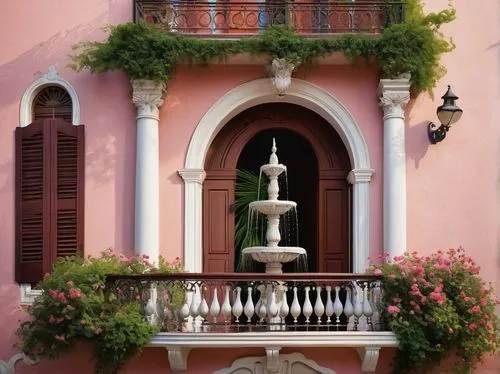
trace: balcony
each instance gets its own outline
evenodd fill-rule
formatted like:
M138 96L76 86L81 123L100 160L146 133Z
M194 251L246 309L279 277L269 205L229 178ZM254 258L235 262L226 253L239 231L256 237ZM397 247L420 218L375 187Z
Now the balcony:
M363 33L376 34L392 23L401 23L403 19L403 7L401 1L348 0L318 1L311 2L274 0L248 2L207 0L203 1L175 0L134 0L134 16L135 22L143 20L149 23L159 24L169 32L204 37L230 37L234 38L255 35L269 27L281 25L291 27L297 32L311 37L345 33Z
M187 356L192 348L263 347L267 356L277 358L281 347L351 347L358 351L363 372L374 371L377 364L379 351L381 347L396 347L398 343L393 333L385 329L382 313L380 281L375 277L361 274L347 274L291 273L278 275L247 273L223 273L209 274L178 273L120 276L114 275L107 278L107 297L113 297L140 300L144 317L152 323L160 326L161 332L152 339L150 346L161 346L168 350L171 369L175 371L186 370ZM273 360L268 360L268 365L273 365Z

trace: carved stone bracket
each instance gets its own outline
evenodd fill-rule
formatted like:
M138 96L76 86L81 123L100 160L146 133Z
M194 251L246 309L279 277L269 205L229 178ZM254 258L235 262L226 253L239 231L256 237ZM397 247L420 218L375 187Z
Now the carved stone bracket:
M356 348L361 361L361 371L364 373L376 372L375 371L378 363L380 347L364 347L360 348Z
M181 372L187 370L187 362L188 358L191 348L175 346L167 346L166 348L168 352L168 358L170 366L170 370L173 372Z
M138 110L138 118L149 117L158 120L159 118L159 108L163 102L162 96L165 89L165 84L162 82L158 82L150 80L141 79L131 80L132 90L132 100Z
M285 59L274 59L271 66L272 78L272 82L278 92L278 95L281 96L285 95L286 91L291 85L291 77L293 72L297 66L290 62Z
M274 373L278 372L280 366L280 362L279 353L281 349L281 347L267 347L265 348L266 352L266 356L267 358L266 362L267 370L270 373Z
M18 353L13 356L6 362L2 360L0 360L0 374L15 374L15 367L18 361L23 360L25 364L32 365L37 363L37 361L34 361L29 358L23 353Z

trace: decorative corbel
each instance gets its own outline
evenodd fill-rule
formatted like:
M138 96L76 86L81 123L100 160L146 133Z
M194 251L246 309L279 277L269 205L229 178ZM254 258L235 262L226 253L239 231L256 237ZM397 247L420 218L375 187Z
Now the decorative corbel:
M168 357L170 368L172 372L181 372L187 370L187 362L188 358L191 348L186 347L174 346L167 346L166 348L168 352Z
M287 90L291 84L291 77L293 72L298 65L290 62L285 59L273 59L271 66L272 78L272 82L278 92L278 96L284 96Z
M378 363L380 347L361 347L356 349L360 358L361 364L361 371L364 373L368 373L375 372Z
M266 362L267 372L270 373L277 373L279 369L280 365L280 360L279 353L281 349L281 347L267 347L265 348L266 352Z

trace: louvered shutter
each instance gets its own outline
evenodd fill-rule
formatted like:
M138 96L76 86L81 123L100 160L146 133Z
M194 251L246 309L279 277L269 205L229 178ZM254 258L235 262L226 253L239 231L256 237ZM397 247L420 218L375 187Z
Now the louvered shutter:
M57 150L56 165L57 172L52 174L52 180L56 187L53 206L55 230L54 238L55 242L51 256L53 262L56 257L72 256L83 251L83 194L84 130L84 126L74 126L62 120L53 120L54 138L57 145L52 148Z
M83 250L83 223L84 149L84 127L72 125L60 119L38 120L28 126L16 129L16 282L21 283L37 283L45 273L50 272L54 262L58 256L71 256Z
M16 129L16 258L16 281L26 283L36 282L40 280L44 270L49 264L49 258L44 256L50 245L50 226L48 220L50 213L50 201L49 197L50 185L50 178L49 169L43 166L50 164L50 157L48 144L50 140L49 125L46 121L37 121L28 126Z

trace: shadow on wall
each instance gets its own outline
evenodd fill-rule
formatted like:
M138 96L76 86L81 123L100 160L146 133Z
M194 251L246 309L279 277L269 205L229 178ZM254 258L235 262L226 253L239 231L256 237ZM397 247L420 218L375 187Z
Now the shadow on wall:
M410 125L412 118L410 114L415 103L413 98L408 104L405 111L406 118L405 123L406 152L406 156L413 159L415 169L419 168L420 161L423 159L427 152L430 144L427 135L427 126L430 121L423 121L413 125Z

